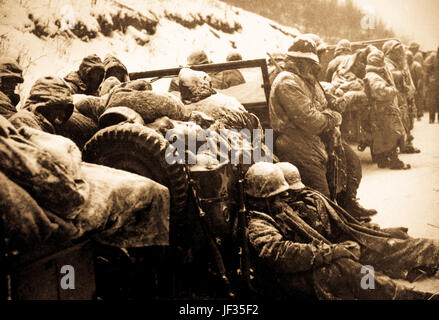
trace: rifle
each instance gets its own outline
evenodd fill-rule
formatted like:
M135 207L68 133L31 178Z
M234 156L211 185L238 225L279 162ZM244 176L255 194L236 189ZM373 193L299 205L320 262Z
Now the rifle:
M336 200L338 181L339 166L338 157L336 151L335 133L332 129L332 131L328 132L328 136L326 140L326 147L328 155L328 168L327 177L328 185L330 193L330 199L334 201Z
M337 139L337 129L339 137L340 135L339 129L334 128L334 129L325 133L323 138L326 149L328 155L327 176L327 180L330 193L330 199L335 201L337 193L338 180L339 170L339 160L336 149L338 144ZM327 97L326 93L323 87L319 81L315 79L322 91L325 95L328 105L329 109L336 111L337 109Z
M283 70L283 69L272 56L271 54L267 52L266 54L268 55L270 59L268 59L272 62L276 69L279 73L285 70Z
M243 292L249 291L252 292L256 292L251 283L252 276L251 271L249 258L248 237L248 226L247 215L248 213L245 205L244 196L244 189L243 185L244 181L244 178L242 170L242 166L240 163L238 166L238 180L239 200L238 223L238 239L239 247L238 251L239 257L239 267L238 274L241 279L241 287Z
M235 294L231 288L231 285L227 274L222 256L217 244L214 239L211 231L205 219L206 213L202 208L200 198L198 197L197 188L195 181L191 179L189 173L189 168L187 170L189 177L189 190L191 191L196 207L198 211L198 218L202 228L204 234L206 238L215 260L216 265L219 273L228 293L229 297L235 298Z

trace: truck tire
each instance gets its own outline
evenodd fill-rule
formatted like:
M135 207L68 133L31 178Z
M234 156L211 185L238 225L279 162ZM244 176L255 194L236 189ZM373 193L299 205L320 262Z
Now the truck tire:
M177 214L185 210L188 190L188 185L186 169L183 165L175 164L171 165L165 159L165 154L166 150L170 144L165 138L153 130L149 128L136 124L125 123L108 127L97 132L86 144L83 151L83 160L85 161L103 165L135 173L149 178L169 188L171 199L171 212Z

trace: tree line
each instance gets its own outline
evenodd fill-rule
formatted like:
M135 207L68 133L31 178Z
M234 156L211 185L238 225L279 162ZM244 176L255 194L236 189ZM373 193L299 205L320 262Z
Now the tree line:
M364 21L365 13L351 0L284 0L269 1L265 0L223 0L230 4L258 14L277 22L283 25L297 28L301 33L316 33L329 43L332 44L344 38L354 41L396 37L394 32L385 25L381 18L373 17L373 29L364 29L361 22Z

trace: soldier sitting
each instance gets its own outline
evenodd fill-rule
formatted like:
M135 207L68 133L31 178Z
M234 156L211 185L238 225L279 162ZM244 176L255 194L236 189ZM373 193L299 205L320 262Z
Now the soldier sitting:
M198 51L193 51L187 58L187 64L188 66L209 64L212 63L203 49ZM209 72L208 75L210 76L213 88L218 89L226 89L228 86L224 83L223 78L223 72ZM170 92L174 91L178 91L180 90L178 81L178 77L174 77L176 78L172 78L168 91Z
M78 71L74 71L68 74L64 79L68 84L71 88L72 94L82 94L98 96L98 89L101 83L104 78L105 71L104 66L101 60L97 55L93 54L85 57L79 67Z
M374 229L360 223L341 208L336 206L320 193L303 185L297 169L286 170L287 182L280 166L271 163L259 162L250 167L245 176L245 190L249 212L248 225L249 242L255 256L256 285L272 298L287 298L297 294L320 299L428 299L433 295L417 291L393 279L409 279L420 270L430 276L436 275L439 264L439 241L427 239L414 239L407 236L404 229L388 230ZM364 290L362 283L364 264L374 268L374 290Z
M222 72L223 78L223 86L228 88L242 84L246 82L240 70L238 69L229 69L231 70L226 70ZM232 52L228 54L227 59L226 57L227 62L235 61L239 61L243 59L240 53L236 52Z

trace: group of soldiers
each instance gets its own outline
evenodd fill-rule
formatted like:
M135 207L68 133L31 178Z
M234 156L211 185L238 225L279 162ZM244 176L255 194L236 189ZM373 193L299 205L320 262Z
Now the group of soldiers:
M434 240L410 238L406 228L384 229L370 222L376 210L363 208L358 202L357 193L362 176L361 162L345 139L347 132L343 124L351 111L358 111L365 144L370 147L373 158L379 168L406 169L411 168L397 157L399 152L416 153L421 151L414 147L411 133L415 118L421 118L426 105L431 110L438 109L438 57L432 54L424 61L418 45L412 44L406 52L403 44L396 40L387 41L380 50L372 45L352 53L350 41L342 40L337 44L334 59L329 63L325 83L318 80L322 71L319 62L326 49L323 41L315 35L300 35L295 38L287 53L280 55L270 76L272 83L269 102L270 124L274 131L274 150L278 163L259 162L251 166L245 174L244 188L248 211L248 240L253 254L259 289L271 291L276 296L290 295L298 292L324 299L344 298L399 299L425 298L429 296L396 283L392 278L408 279L420 274L438 277L439 257L439 242ZM102 96L119 87L150 91L151 83L143 80L130 81L127 69L115 56L107 56L103 62L97 55L89 55L83 59L78 69L64 77L42 77L35 82L24 105L19 111L15 108L20 99L15 93L16 84L23 82L22 70L16 62L10 59L0 61L1 88L0 93L0 114L17 128L26 125L48 132L72 136L78 145L83 145L97 129L95 123L88 126L90 132L71 132L82 128L64 126L70 119L82 119L83 113L73 105L72 94L84 94L90 96ZM208 80L210 88L221 89L244 83L246 79L236 70L227 73L203 75L203 83ZM377 291L360 290L361 268L366 264L376 266ZM210 62L204 51L197 51L188 57L188 66ZM194 99L186 94L188 89L176 78L171 80L169 91L180 91L182 98ZM243 59L239 54L234 53L228 56L228 61ZM206 96L198 94L195 102ZM207 90L206 97L213 93Z
M258 259L255 268L262 276L256 277L272 296L293 295L298 292L325 299L426 299L428 295L398 284L394 279L412 280L421 269L429 276L438 276L438 262L435 258L439 243L434 240L410 238L406 228L384 229L370 222L370 217L378 212L362 208L355 196L361 180L361 162L344 138L349 133L343 123L351 111L357 111L362 128L365 132L367 144L379 168L406 169L411 167L398 159L398 153L420 153L413 145L412 131L415 119L422 117L425 99L430 109L436 108L438 94L437 77L439 70L436 54L432 54L426 59L436 61L428 76L424 77L423 66L409 58L415 54L420 61L419 45L411 43L409 52L405 52L404 45L398 40L388 40L380 50L372 45L352 53L350 41L342 40L336 46L335 57L329 64L326 73L326 82L319 82L321 56L325 51L325 44L316 36L303 35L296 38L285 55L278 57L271 75L272 83L269 105L270 123L275 133L274 153L279 157L280 163L256 163L248 170L246 176L246 189L249 211L249 240ZM373 292L360 287L363 265L371 265L378 269L374 279L379 284ZM334 172L334 166L343 173Z

